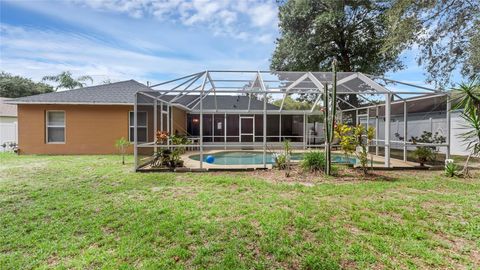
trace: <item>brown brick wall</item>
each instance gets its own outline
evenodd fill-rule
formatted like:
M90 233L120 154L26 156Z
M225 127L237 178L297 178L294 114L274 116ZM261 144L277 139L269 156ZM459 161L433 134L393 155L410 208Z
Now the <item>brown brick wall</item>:
M114 146L115 140L124 137L128 140L129 134L129 112L133 110L133 106L110 105L24 105L18 105L18 132L19 148L21 154L107 154L118 153ZM65 144L50 144L46 143L46 120L45 118L47 110L60 110L65 111L66 131ZM172 133L177 129L181 135L186 129L186 112L177 108L172 108L173 128ZM148 133L149 141L153 141L154 134L153 129L153 110L151 106L139 106L138 111L147 111L148 116ZM161 130L160 125L160 113L158 119L158 129ZM129 147L129 152L133 153L133 147ZM166 119L164 119L164 124L166 127Z

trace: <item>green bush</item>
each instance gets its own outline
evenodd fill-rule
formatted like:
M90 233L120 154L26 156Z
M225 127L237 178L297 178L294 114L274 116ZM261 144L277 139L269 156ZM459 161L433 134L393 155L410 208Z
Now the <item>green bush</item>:
M324 152L316 151L312 151L305 153L302 161L301 164L302 169L306 171L314 172L325 171L326 159L325 154Z
M285 170L287 166L287 158L288 158L286 154L282 153L274 153L273 158L274 156L275 166L275 167L279 169L280 170Z
M418 146L414 152L421 166L423 166L427 162L434 162L437 158L437 154L439 150L438 147L432 146ZM446 142L446 137L442 136L437 132L433 134L432 132L424 131L420 137L413 136L410 140L413 144L420 143L440 144Z
M446 161L445 159L445 175L449 177L452 177L459 176L459 170L458 166L453 162L455 161L451 159L447 159Z
M414 151L415 156L417 157L418 161L420 164L420 166L424 166L424 165L426 162L435 160L435 154L433 149L429 147L422 146L418 146Z

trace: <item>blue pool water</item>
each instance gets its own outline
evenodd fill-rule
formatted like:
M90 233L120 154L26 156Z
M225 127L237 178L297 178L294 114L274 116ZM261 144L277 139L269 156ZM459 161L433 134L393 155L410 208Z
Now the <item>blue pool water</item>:
M224 152L218 152L211 155L216 159L212 164L221 165L248 165L263 164L263 152L247 151L226 151ZM335 155L335 153L332 157L332 163L343 163L356 164L356 158L346 158L342 155ZM303 153L293 153L291 159L294 161L300 161L303 157ZM267 164L274 164L274 159L271 153L266 153ZM200 159L200 154L190 156L191 159L199 161ZM208 154L204 154L204 161L206 161Z

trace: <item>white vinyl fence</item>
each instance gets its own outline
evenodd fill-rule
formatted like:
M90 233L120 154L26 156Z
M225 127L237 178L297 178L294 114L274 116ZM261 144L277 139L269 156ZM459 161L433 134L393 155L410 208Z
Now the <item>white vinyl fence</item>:
M436 112L438 113L420 114L412 114L408 116L407 127L407 141L413 136L417 137L421 136L424 131L435 133L438 132L439 135L446 136L447 134L447 126L445 112ZM468 142L464 142L459 135L471 129L465 128L467 124L464 119L462 119L460 111L453 111L451 115L451 154L456 155L468 155L469 153L467 146ZM391 120L391 132L390 136L391 140L395 140L400 141L398 135L403 137L404 129L403 116L396 115L392 115ZM379 134L379 139L383 140L385 137L385 123L383 117L380 117L378 132ZM403 149L403 143L391 143L392 149ZM376 127L375 126L375 117L369 117L369 125ZM366 117L362 115L359 119L360 123L366 125ZM406 148L411 151L417 147L413 145L411 145ZM439 147L440 152L445 153L446 149L445 147Z
M18 143L17 139L18 139L17 125L17 121L12 123L0 123L0 152L13 150L8 146L12 143Z

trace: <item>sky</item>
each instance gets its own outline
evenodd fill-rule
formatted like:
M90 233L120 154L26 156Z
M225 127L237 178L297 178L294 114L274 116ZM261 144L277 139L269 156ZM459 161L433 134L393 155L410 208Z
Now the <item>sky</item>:
M94 80L94 85L108 80L112 82L133 79L144 83L148 82L155 83L208 69L251 70L268 70L270 59L275 47L275 39L278 35L278 8L274 0L163 0L159 1L139 0L80 0L34 1L20 0L14 1L0 0L0 70L39 81L44 75L54 75L66 70L71 71L75 76L90 75ZM422 67L418 66L414 58L416 51L411 50L402 54L402 60L407 68L399 72L385 74L390 78L426 86Z

